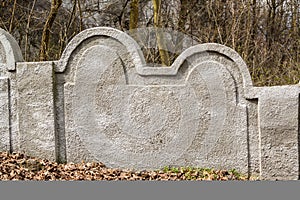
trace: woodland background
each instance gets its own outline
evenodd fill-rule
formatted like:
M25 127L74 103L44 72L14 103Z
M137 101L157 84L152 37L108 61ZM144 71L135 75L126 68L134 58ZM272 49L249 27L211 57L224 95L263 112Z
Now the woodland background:
M191 37L199 43L213 42L223 44L232 48L238 52L246 62L255 85L260 86L265 86L289 84L295 84L299 82L300 74L300 0L174 0L70 0L0 0L0 27L9 32L16 38L22 50L23 56L26 61L58 60L66 45L76 34L85 29L98 26L109 26L125 31L146 27L159 27L179 31ZM178 55L163 50L164 40L161 35L157 34L157 42L158 48L143 50L147 61L170 65Z

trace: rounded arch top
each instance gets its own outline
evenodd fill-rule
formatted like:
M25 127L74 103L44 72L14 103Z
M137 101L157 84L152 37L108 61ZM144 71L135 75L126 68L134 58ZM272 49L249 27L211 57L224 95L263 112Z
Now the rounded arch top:
M83 31L81 32L72 39L62 54L60 61L59 59L59 63L56 67L55 71L58 72L64 72L66 69L69 60L72 54L78 46L86 40L93 37L98 36L107 36L117 40L119 42L123 44L127 49L131 56L136 67L140 67L145 65L146 63L142 52L141 49L135 40L127 34L126 33L116 29L108 27L94 27L96 28L91 28Z
M233 61L238 67L242 77L243 81L243 88L249 88L253 86L251 77L245 62L238 53L234 50L224 45L213 43L208 43L196 45L189 48L180 54L174 62L170 67L153 67L147 66L145 59L140 47L136 41L130 36L124 32L113 28L107 27L97 27L95 28L91 28L83 31L74 37L67 46L63 53L59 62L55 69L56 72L64 72L66 69L70 58L72 54L81 43L90 38L97 36L107 36L112 38L116 40L125 46L131 57L135 66L136 70L138 74L146 76L155 75L163 75L172 76L176 75L179 69L182 65L184 61L188 61L190 57L196 54L208 52L212 52L216 53Z
M172 67L174 71L174 73L177 73L178 69L179 69L183 62L193 55L198 53L209 52L213 52L219 54L222 58L222 56L228 58L234 62L237 66L242 77L243 81L243 86L244 88L248 88L253 87L252 79L247 66L245 62L242 58L236 51L231 48L224 45L219 44L215 43L206 43L204 44L199 44L191 47L187 49L177 57L177 58L172 65Z
M7 70L11 71L15 70L16 66L16 62L20 62L24 60L23 59L21 51L19 46L17 42L11 34L0 28L0 62L4 63L5 67L6 65Z

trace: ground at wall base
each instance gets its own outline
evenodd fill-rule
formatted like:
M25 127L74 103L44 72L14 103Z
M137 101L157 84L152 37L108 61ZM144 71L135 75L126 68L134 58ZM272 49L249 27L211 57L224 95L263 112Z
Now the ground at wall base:
M198 168L184 167L180 168L170 167L164 167L163 169L155 171L136 171L117 169L107 168L103 163L87 163L83 162L78 164L71 163L59 164L55 162L51 162L45 159L41 159L28 156L21 153L14 153L0 152L0 181L11 180L39 180L43 181L66 180L70 181L77 180L107 180L115 181L120 180L131 181L146 180L161 181L171 181L194 180L198 181L203 180L211 181L213 180L220 181L239 180L237 181L258 180L257 178L253 177L249 178L239 173L235 170L218 170L202 168Z

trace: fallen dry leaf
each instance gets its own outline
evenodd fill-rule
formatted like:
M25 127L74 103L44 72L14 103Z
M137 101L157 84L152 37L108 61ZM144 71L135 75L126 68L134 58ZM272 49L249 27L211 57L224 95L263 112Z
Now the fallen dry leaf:
M102 163L86 163L83 161L80 163L76 163L59 164L55 162L51 162L45 159L40 159L28 156L21 153L16 153L0 152L0 180L132 180L130 181L139 180L160 180L165 181L169 180L173 181L184 180L218 180L222 181L231 180L257 180L253 178L248 179L246 176L239 175L236 171L216 170L212 170L208 169L202 170L190 168L180 168L157 171L139 171L115 169L108 168Z

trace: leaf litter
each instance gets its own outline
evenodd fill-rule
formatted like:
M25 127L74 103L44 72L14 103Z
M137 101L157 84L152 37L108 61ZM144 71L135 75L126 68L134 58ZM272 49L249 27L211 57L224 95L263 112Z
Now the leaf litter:
M190 180L197 181L204 180L211 181L215 180L219 181L240 180L238 181L257 180L257 179L243 175L234 170L219 170L204 168L182 167L171 167L167 166L160 170L148 171L145 170L141 171L122 169L107 168L103 163L90 162L72 163L61 164L63 163L52 162L48 160L31 157L21 153L16 153L0 152L0 180L4 181L7 180L37 180L48 181L63 180L67 181L78 180L96 180L117 181L121 180L134 181L148 180L159 181L171 181Z

